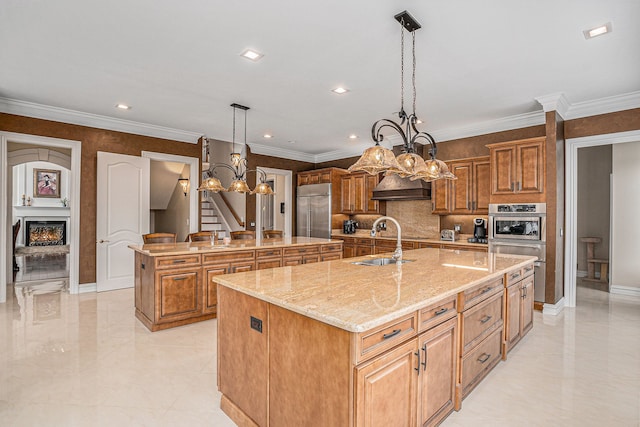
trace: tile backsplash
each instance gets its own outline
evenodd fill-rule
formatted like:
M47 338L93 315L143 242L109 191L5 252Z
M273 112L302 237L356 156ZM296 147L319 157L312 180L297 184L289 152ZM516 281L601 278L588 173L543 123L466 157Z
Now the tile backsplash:
M438 239L440 235L440 216L431 214L431 209L432 205L430 200L417 200L413 201L386 201L386 214L396 219L401 224L403 237L429 238ZM359 222L359 229L370 229L373 223L380 215L356 215L352 218ZM397 233L395 225L391 222L387 222L387 230L382 232L380 236L395 236Z

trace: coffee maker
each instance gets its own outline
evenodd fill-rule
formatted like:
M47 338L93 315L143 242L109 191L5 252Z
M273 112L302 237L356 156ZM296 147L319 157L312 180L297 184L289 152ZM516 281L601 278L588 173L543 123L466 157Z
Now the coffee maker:
M355 234L357 226L357 225L356 221L352 220L345 220L343 223L343 233L346 234Z
M487 235L486 222L485 218L474 218L474 239L476 243L488 243Z

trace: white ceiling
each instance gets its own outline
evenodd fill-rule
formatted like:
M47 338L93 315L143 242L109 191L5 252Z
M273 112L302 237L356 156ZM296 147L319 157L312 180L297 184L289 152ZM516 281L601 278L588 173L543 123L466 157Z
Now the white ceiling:
M106 123L103 116L116 119L102 126L127 129L128 121L148 124L148 132L175 129L189 132L175 139L194 140L200 135L231 141L233 102L249 106L247 143L255 150L293 158L323 160L353 155L371 144L370 127L379 118L390 118L400 107L400 26L392 17L406 8L424 27L417 31L417 114L426 123L421 126L440 140L482 129L495 130L543 119L537 98L562 92L571 107L591 104L614 110L621 100L634 107L640 106L640 0L547 0L529 1L497 0L482 2L408 0L404 1L336 0L315 1L116 0L101 2L81 0L36 1L30 0L3 0L0 4L0 94L2 111L39 115L85 124L83 120ZM586 41L581 31L611 21L613 33ZM249 46L266 55L256 64L238 55ZM330 90L342 84L351 92L338 96ZM126 112L113 107L120 102L133 106ZM405 108L411 110L410 92L406 92ZM270 141L261 137L267 131L275 136ZM42 110L41 105L57 107L53 112ZM347 138L352 132L360 137L354 141Z

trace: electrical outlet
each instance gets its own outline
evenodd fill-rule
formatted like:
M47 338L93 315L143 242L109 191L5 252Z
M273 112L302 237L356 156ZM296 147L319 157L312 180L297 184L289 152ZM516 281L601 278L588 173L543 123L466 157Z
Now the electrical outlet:
M454 224L454 231L460 232L461 230L461 224Z

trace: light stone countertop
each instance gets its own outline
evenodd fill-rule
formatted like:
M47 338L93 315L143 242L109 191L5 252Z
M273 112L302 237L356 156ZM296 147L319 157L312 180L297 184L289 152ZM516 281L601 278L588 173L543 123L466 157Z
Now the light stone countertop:
M179 242L174 244L160 243L136 245L127 246L137 252L150 256L160 256L187 255L195 253L226 252L245 250L284 247L300 246L314 244L329 244L342 243L342 240L305 237L283 237L285 238L271 239L239 240L231 240L230 244L224 245L221 238L215 246L208 242Z
M462 291L489 279L500 277L506 272L520 268L534 261L537 257L484 253L480 252L428 248L404 251L403 259L414 261L399 265L373 266L353 265L354 261L384 256L375 255L337 260L333 261L215 276L212 280L219 284L336 327L352 332L363 332Z
M459 235L459 239L454 241L447 241L438 239L419 237L412 237L403 235L402 236L402 241L422 242L427 243L473 247L488 250L488 244L476 243L470 243L466 239L474 236L470 234ZM345 234L341 231L333 231L331 235L333 238L340 239L344 237L347 238L368 238L373 239L370 235L370 230L364 229L358 229L355 234ZM387 234L383 231L377 233L375 239L379 239L396 241L398 236Z

